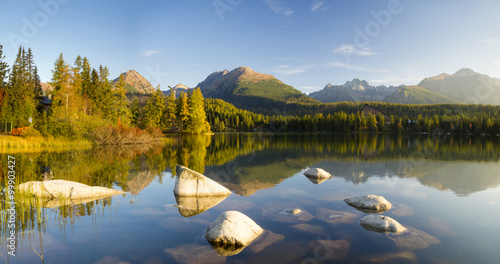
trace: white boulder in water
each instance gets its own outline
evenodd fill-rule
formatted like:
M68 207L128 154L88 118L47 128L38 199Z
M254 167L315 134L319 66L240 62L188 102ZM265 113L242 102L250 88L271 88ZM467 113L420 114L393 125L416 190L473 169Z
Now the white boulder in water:
M223 248L227 253L224 255L231 255L230 252L239 253L243 248L249 244L263 232L263 229L247 216L237 211L228 211L223 213L207 228L205 236L206 240L215 248L219 248L218 252L222 254Z
M368 196L363 196L344 199L344 200L347 204L356 208L359 210L366 212L383 212L389 210L392 206L393 205L384 198L385 197L374 195L366 195Z
M368 230L383 233L389 232L394 233L400 233L406 231L406 228L399 223L395 220L389 217L381 215L368 215L359 220L362 227Z
M320 168L311 168L304 173L305 176L315 179L327 179L331 177L331 174Z
M174 190L174 194L178 196L226 196L231 194L231 191L226 188L213 180L197 172L178 164L176 169L177 173Z

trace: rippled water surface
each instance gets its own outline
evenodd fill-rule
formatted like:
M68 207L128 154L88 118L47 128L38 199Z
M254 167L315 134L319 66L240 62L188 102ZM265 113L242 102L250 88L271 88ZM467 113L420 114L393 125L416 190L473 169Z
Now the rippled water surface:
M500 143L498 138L417 137L308 135L220 134L209 136L170 137L163 145L119 148L100 148L84 151L56 153L0 153L2 161L2 217L0 251L0 263L294 263L498 263L500 235ZM16 159L16 184L34 180L63 179L124 190L126 194L93 201L42 201L16 197L15 229L8 226L10 202L5 193L9 154ZM223 212L236 209L250 217L265 230L264 234L240 252L229 252L211 247L204 237L206 227ZM365 230L358 221L367 214L345 204L342 199L369 194L383 195L394 207L383 214L394 219L412 231L405 235L391 235ZM233 193L227 197L190 201L176 198L173 193L176 164L181 164L206 175L230 189ZM322 182L312 181L303 175L305 169L319 166L334 176ZM8 255L10 231L15 233L15 256ZM297 207L303 211L293 218L279 212ZM189 207L194 203L198 208Z

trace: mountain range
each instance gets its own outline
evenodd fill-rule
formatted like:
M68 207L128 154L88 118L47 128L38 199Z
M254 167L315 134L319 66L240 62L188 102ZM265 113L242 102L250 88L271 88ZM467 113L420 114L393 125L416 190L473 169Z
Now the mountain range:
M231 103L238 107L251 110L284 104L307 102L318 102L289 85L285 84L271 75L258 73L247 67L238 67L231 71L226 70L222 71L217 71L211 74L203 81L197 85L201 90L205 97L218 98Z
M328 84L321 90L307 95L291 86L284 83L271 75L256 72L248 67L239 67L230 71L226 70L214 72L196 86L200 88L205 98L218 98L230 103L237 107L260 112L264 109L283 107L305 103L357 102L370 101L411 104L433 104L448 103L453 104L466 103L493 104L500 105L500 79L492 78L486 75L477 73L470 69L462 69L453 74L442 74L424 79L417 86L372 86L366 80L354 79L341 85ZM130 90L145 94L154 92L154 89L148 81L134 70L124 72ZM179 83L175 88L177 95L182 91L186 91L191 88ZM170 90L163 92L170 95Z

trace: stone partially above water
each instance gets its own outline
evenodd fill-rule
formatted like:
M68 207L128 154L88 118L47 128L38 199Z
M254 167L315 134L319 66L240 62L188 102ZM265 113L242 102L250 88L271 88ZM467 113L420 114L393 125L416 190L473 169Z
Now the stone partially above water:
M306 176L315 179L327 179L331 177L331 174L320 168L312 168L303 173Z
M363 196L344 199L347 204L361 211L369 213L374 213L383 212L389 210L393 205L384 198L385 197L374 195L366 195L368 196Z
M218 253L228 256L239 253L243 248L249 244L263 232L263 229L247 216L237 211L228 211L223 213L207 228L205 236L207 240Z
M78 199L101 198L124 193L123 191L116 190L99 186L91 186L76 182L61 180L53 180L49 181L31 181L19 185L19 192L24 193L29 193L35 196L40 197L60 199Z
M381 215L368 215L359 220L362 227L368 230L383 233L389 232L394 233L400 233L406 231L406 228L400 224L395 220L389 217Z
M178 164L176 168L177 176L175 181L174 194L178 196L226 196L231 194L231 191L226 188L218 183L207 177L201 174Z

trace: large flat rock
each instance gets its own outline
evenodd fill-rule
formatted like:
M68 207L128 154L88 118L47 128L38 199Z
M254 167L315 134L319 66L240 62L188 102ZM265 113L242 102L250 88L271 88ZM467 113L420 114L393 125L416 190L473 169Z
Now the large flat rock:
M116 190L99 186L89 186L81 183L63 180L52 180L50 181L31 181L19 185L19 192L24 193L28 193L38 197L61 199L78 199L101 198L124 193L123 191Z
M183 166L177 165L176 169L177 175L175 182L174 193L177 196L226 196L231 194L231 191L213 180L197 172Z

